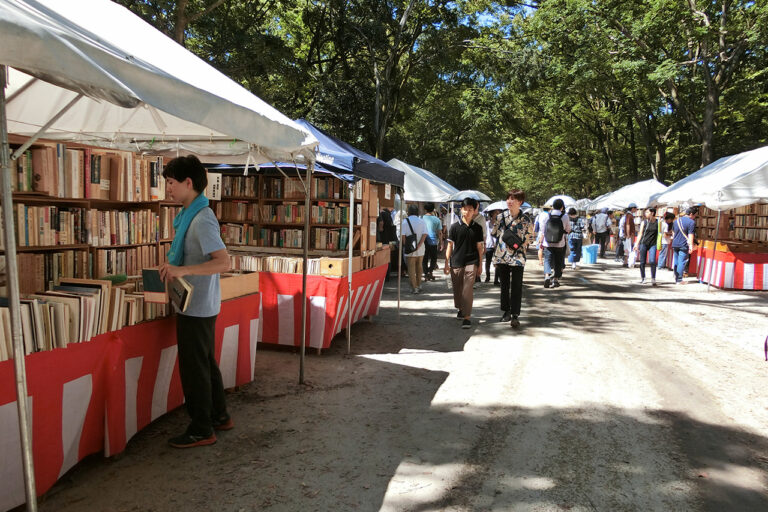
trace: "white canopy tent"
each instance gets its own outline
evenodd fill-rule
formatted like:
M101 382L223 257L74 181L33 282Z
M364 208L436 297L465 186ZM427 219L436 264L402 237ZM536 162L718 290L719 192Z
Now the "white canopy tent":
M624 186L616 191L599 197L589 205L588 210L598 210L603 208L616 209L623 209L628 207L633 202L638 208L643 209L652 205L651 198L655 195L664 191L668 187L654 179L651 179Z
M768 145L754 150L722 158L670 186L664 191L652 197L653 204L679 206L685 203L692 204L703 204L710 209L720 211L756 203L768 203Z
M76 101L46 129L45 138L68 140L96 146L173 155L179 152L206 155L208 160L244 163L250 153L252 162L285 161L313 161L316 139L288 118L124 8L108 0L1 0L0 5L0 62L11 67L7 92L8 132L31 136L48 123L71 102Z
M391 166L405 173L404 192L405 202L440 202L448 195L458 192L459 190L429 171L406 163L398 159L394 158L386 162Z
M213 159L258 163L277 160L307 163L307 181L311 175L316 139L292 121L122 7L107 0L0 0L0 151L2 204L7 281L11 320L17 400L27 509L37 510L27 402L26 376L19 304L19 293L10 177L9 132L32 138L43 137L104 147L161 154L193 153ZM302 302L302 325L306 324L306 300ZM20 503L16 495L3 498ZM305 243L305 286L307 248Z
M564 203L564 207L567 209L571 207L575 207L577 203L575 199L570 196L564 195L556 195L551 197L545 202L544 207L552 207L555 200L558 199L562 199Z

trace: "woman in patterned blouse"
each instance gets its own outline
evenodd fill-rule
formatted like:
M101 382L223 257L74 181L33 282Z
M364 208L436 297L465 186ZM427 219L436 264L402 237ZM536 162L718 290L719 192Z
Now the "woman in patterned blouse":
M501 310L503 311L502 322L509 322L513 328L519 327L520 323L518 319L521 308L523 274L526 261L526 251L531 240L533 229L533 222L529 215L521 211L521 206L525 199L525 193L519 189L512 189L508 191L506 201L508 209L498 215L492 233L498 240L493 259L501 284Z

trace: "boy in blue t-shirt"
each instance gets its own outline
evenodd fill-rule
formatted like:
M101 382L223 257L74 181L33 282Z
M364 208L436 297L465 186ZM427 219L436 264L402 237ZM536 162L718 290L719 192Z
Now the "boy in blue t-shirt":
M673 232L672 249L675 257L674 274L676 284L683 284L683 276L686 270L688 264L689 258L694 246L695 222L695 217L699 210L695 207L686 209L685 216L681 216L673 222Z
M434 281L433 271L437 268L437 258L438 252L442 243L442 223L435 213L435 207L433 203L426 203L424 207L426 213L422 218L426 226L427 236L425 240L425 254L422 263L422 267L425 281L429 280Z
M184 448L208 445L216 442L215 430L227 430L233 428L232 420L227 412L222 377L215 358L215 322L220 309L220 296L219 273L229 270L230 262L226 248L221 238L219 224L204 194L207 183L206 171L197 157L191 156L173 158L164 168L163 176L166 180L166 190L171 199L180 202L184 206L174 220L175 236L168 255L168 262L160 266L160 274L165 282L182 276L194 287L190 302L184 313L178 312L176 319L179 371L186 405L191 421L184 434L169 439L170 446Z

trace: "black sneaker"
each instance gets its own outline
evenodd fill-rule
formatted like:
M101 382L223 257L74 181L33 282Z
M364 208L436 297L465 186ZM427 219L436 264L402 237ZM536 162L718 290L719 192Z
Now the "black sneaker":
M456 316L457 319L463 319L464 317L463 313L459 310Z
M464 329L469 329L471 326L471 320L467 319L464 319L462 322L461 328Z
M231 416L227 415L212 421L212 425L215 431L223 431L230 430L234 428L234 424Z
M504 312L504 313L500 321L503 322L509 322L511 319L511 314L508 312Z
M520 322L516 316L511 319L510 324L512 328L519 328L520 326Z
M552 279L548 276L547 276L544 281L544 288L550 288L552 281Z
M553 279L551 283L551 288L555 288L560 286L559 280L557 279Z
M201 446L211 445L217 442L215 433L213 433L209 436L200 436L189 434L185 434L172 438L168 441L169 445L176 448L189 448Z

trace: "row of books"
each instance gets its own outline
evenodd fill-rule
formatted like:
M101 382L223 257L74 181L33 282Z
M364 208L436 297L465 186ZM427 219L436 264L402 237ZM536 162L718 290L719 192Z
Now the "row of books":
M103 277L116 274L135 275L141 274L143 268L158 266L158 256L156 246L149 245L135 247L114 249L100 249L94 252L93 267L93 271L91 275L95 277Z
M78 207L33 206L17 203L14 209L15 216L14 221L18 246L45 246L83 244L88 243L88 218L90 210Z
M345 227L343 228L315 228L312 232L312 238L310 242L315 249L332 250L343 250L347 249L347 243L349 239L349 229Z
M237 270L257 272L261 271L268 272L291 273L303 273L303 259L299 257L291 257L259 254L230 252L231 269ZM321 258L310 258L308 261L308 274L319 275L321 270Z
M222 196L226 198L227 196L242 197L257 197L256 176L242 176L222 175Z
M286 223L303 223L305 218L305 206L297 203L285 203L280 205L268 204L259 207L260 216L261 222ZM311 206L311 215L310 219L312 223L325 224L338 224L342 225L349 222L349 207L345 206L331 206L327 203L321 203Z
M311 197L319 199L348 199L350 194L348 185L337 178L325 177L321 177L317 178L313 178L311 184Z
M732 212L737 215L742 214L747 214L768 216L768 204L750 204L752 205L747 205L733 209Z
M37 145L26 151L16 160L16 173L12 173L12 190L19 192L37 192L54 197L69 198L100 199L118 201L151 201L165 199L165 184L162 178L162 159L157 157L144 157L128 152L73 148L68 147L64 144L44 144Z
M146 302L135 281L116 286L105 280L77 279L62 279L59 285L47 292L26 294L22 297L21 304L22 334L26 355L33 352L65 347L69 344L89 341L95 336L144 321L166 316L169 312L168 304L151 304ZM0 361L13 357L10 330L10 317L7 299L0 299Z
M217 202L214 207L214 212L217 218L233 221L248 222L257 222L258 205L254 203L241 201L224 201L222 202Z
M762 241L768 241L768 229L760 228L752 228L736 227L733 231L733 238L737 240Z
M764 216L746 215L742 215L738 214L733 217L733 222L735 226L748 227L768 227L768 217ZM708 223L706 225L714 225Z
M134 244L154 243L158 241L159 216L152 210L119 211L115 210L90 210L88 217L89 222L88 235L88 243L95 246L125 245Z
M285 198L290 199L305 198L305 191L303 181L297 178L263 177L262 194L262 198L269 198L278 199Z
M303 229L284 229L256 228L250 225L245 225L226 223L221 225L221 236L226 245L244 245L262 247L272 247L303 248ZM311 228L310 247L323 250L346 250L349 239L349 230L345 227L338 228Z
M173 227L173 222L177 214L181 211L182 207L181 206L165 207L166 206L160 208L159 226L159 236L161 240L167 240L173 238L175 231Z
M51 288L58 283L61 278L84 278L90 276L91 256L87 250L65 250L67 251L40 253L21 253L17 255L17 262L19 286L20 293L32 293ZM5 280L5 260L3 255L0 259L0 270ZM4 280L0 285L0 295L6 295Z
M162 207L160 217L153 211L148 209L136 210L100 210L77 207L32 206L17 202L15 206L15 220L17 245L22 247L85 244L97 246L138 244L156 242L160 237L161 224L163 239L173 238L173 218L181 207Z

